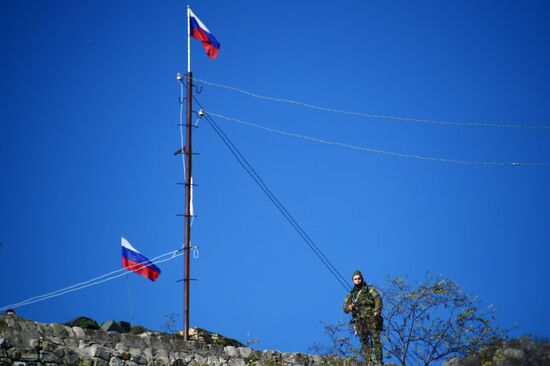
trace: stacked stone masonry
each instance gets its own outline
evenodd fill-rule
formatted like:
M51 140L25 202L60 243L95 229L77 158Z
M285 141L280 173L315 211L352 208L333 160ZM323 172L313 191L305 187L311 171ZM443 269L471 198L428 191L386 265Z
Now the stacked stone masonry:
M220 366L322 366L335 365L358 366L363 363L329 357L299 353L283 353L276 351L261 351L243 347L224 346L184 340L174 335L147 332L139 335L83 329L79 327L69 327L58 324L44 324L12 316L0 315L0 366L47 366L66 365L89 366Z

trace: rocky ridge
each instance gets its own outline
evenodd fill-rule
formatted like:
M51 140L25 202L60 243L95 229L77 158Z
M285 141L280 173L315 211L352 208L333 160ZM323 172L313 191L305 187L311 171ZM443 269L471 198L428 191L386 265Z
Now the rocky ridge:
M246 347L226 346L219 344L209 344L197 341L185 341L176 335L151 332L137 334L109 332L59 324L49 324L39 323L9 315L0 315L0 366L44 366L67 365L90 366L222 366L318 366L337 365L360 366L361 362L330 357L298 353L285 353L269 350L259 351Z

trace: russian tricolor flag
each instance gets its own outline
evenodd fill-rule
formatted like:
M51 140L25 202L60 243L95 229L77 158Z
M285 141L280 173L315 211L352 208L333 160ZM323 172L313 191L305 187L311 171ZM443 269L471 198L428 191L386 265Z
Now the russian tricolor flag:
M190 36L197 40L201 41L206 53L209 57L213 59L216 57L220 47L220 43L219 43L208 29L194 13L188 7L189 26L189 30Z
M128 242L125 238L121 238L122 252L122 264L123 268L127 269L147 278L152 281L154 281L159 277L161 270L156 266L148 259L144 256Z

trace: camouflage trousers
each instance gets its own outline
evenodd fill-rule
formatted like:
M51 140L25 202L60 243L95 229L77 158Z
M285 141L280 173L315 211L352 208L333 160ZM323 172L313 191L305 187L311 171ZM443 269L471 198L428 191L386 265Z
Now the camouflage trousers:
M373 317L361 317L353 319L353 324L355 331L361 342L362 346L362 350L365 360L369 363L373 361L383 365L382 351L382 347L380 339L380 331L376 319Z

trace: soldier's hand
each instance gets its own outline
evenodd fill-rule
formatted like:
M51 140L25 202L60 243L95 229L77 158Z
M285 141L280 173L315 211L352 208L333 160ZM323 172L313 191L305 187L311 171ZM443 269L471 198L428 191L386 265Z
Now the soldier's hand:
M374 317L378 317L379 315L379 313L377 312L375 312L373 313Z
M353 304L350 304L347 308L348 311L352 311L353 309Z

